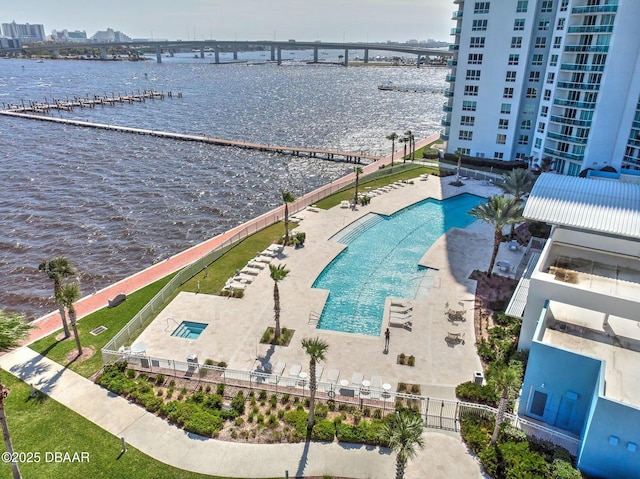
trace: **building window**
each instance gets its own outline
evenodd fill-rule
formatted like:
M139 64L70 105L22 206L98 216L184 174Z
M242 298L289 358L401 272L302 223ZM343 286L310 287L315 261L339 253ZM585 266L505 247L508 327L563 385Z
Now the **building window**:
M615 15L609 14L603 14L600 21L600 25L606 26L610 26L614 24Z
M494 159L502 160L504 157L504 153L502 152L494 152Z
M483 54L479 54L475 53L473 54L469 54L468 57L468 64L482 64L483 58Z
M546 46L546 37L536 37L534 48L545 48Z
M507 103L502 103L501 105L501 109L500 113L503 114L510 114L511 110L511 104Z
M529 75L529 82L539 82L540 80L540 72L538 71L531 71Z
M523 113L526 114L533 114L534 112L534 105L532 104L525 104L523 109Z
M531 120L523 120L520 126L521 130L530 130L531 128Z
M558 55L556 54L552 55L551 54L550 61L550 66L557 66L558 60Z
M539 122L538 124L537 131L540 133L544 133L545 127L545 123L543 122Z
M553 48L560 48L561 46L562 41L562 37L558 36L556 37L554 37L554 41Z
M486 1L488 2L475 2L474 9L474 14L485 14L489 13L490 6L490 2Z
M481 71L479 70L466 70L466 80L480 80Z
M465 126L474 126L475 118L476 117L463 115L461 116L460 125Z
M507 71L505 81L508 82L515 82L516 80L516 71Z
M509 56L508 65L518 65L519 61L519 54L510 54Z
M521 48L522 42L522 37L512 37L511 42L511 48Z
M537 88L535 88L529 87L531 88L527 88L526 94L526 98L536 98L537 96Z
M460 130L459 135L459 140L468 141L472 141L473 139L473 133L472 131L464 130Z
M545 101L549 101L551 98L551 90L549 89L545 89L544 91L543 100Z
M507 119L499 119L498 129L508 129L509 125L509 120Z
M478 94L478 86L476 85L465 85L464 94L466 96L477 96Z
M540 31L544 31L549 30L550 21L548 20L542 20L539 22L538 29Z
M565 24L565 18L559 18L558 20L556 29L559 30L564 30Z
M506 135L504 134L497 134L496 139L496 144L500 144L502 145L506 144Z
M553 72L548 72L547 78L546 82L549 84L553 84L554 82L555 77L555 73Z
M517 3L517 5L516 12L521 13L527 12L528 6L528 0L518 0Z
M535 141L535 148L540 149L542 145L542 139L540 138L536 138Z
M542 54L534 54L532 57L532 65L542 65L544 55Z
M520 134L518 138L518 144L521 145L527 145L529 142L529 137L528 135Z
M510 87L506 87L508 88L504 88L503 93L503 98L513 98L514 90L514 88Z
M541 13L548 13L552 12L553 6L553 0L543 0L542 3L541 9Z
M565 12L563 11L567 11L569 0L561 0L561 2L560 11Z
M548 108L547 106L543 106L541 107L540 116L543 117L547 117L548 115Z
M470 48L483 48L485 43L485 37L471 37L470 42Z
M524 30L525 24L525 19L521 18L514 20L514 31L520 31Z
M486 19L482 19L478 20L473 20L472 29L472 31L485 31L487 30L488 20Z
M476 101L463 101L462 110L465 111L476 111L477 103Z

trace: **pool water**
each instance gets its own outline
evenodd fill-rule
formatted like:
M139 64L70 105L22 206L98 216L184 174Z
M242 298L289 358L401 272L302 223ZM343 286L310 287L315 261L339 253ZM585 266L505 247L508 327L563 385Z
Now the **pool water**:
M381 331L385 298L392 297L415 299L426 299L437 272L420 266L418 262L440 236L453 227L463 228L475 221L467 212L484 200L480 197L468 194L462 194L443 201L428 199L412 205L389 216L370 214L353 223L331 238L348 246L327 266L314 282L313 287L331 291L316 327L322 329L377 336Z
M197 339L205 328L206 328L208 324L188 321L183 321L173 332L171 336L179 337L189 339Z

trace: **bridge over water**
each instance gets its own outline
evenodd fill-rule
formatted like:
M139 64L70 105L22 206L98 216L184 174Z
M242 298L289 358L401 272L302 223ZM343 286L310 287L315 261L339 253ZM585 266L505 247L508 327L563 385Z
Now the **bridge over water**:
M313 50L313 63L320 63L318 56L319 50L339 50L344 51L342 64L347 66L349 62L349 50L363 51L363 62L368 64L370 51L382 51L415 55L417 59L416 64L419 69L421 65L421 60L428 57L451 57L454 53L446 49L428 48L417 45L386 43L366 43L312 42L291 40L287 41L275 41L247 40L237 41L203 40L183 41L179 40L169 41L158 41L138 40L129 42L94 43L52 44L25 46L19 49L4 49L5 52L17 52L34 53L44 51L49 51L55 59L64 49L75 49L90 48L99 49L101 59L107 59L107 50L114 47L125 48L136 52L145 51L155 52L157 61L162 63L162 53L167 52L171 53L177 50L184 49L199 51L202 59L207 51L213 52L216 64L220 63L220 51L232 51L236 61L238 52L259 47L271 53L271 61L282 63L282 50L293 50L308 49Z

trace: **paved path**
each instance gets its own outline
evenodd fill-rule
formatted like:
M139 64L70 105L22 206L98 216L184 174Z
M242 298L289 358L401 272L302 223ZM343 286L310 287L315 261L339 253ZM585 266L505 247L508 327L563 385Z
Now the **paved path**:
M203 438L183 431L154 415L118 396L112 394L88 380L24 346L1 357L0 366L54 399L118 437L124 437L127 443L156 459L182 469L206 474L233 477L283 477L288 470L290 477L333 475L358 478L387 479L394 476L395 456L388 449L337 443L307 443L264 445L235 443ZM406 475L407 479L440 478L483 478L477 460L471 455L458 437L434 431L426 431L424 435L426 447L409 466Z

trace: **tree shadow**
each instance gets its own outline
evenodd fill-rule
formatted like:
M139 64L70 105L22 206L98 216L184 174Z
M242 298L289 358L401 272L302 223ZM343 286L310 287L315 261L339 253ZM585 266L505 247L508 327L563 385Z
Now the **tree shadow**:
M296 472L294 477L303 477L305 476L304 472L306 467L308 463L308 456L310 444L310 431L307 431L307 435L305 441L304 447L298 465Z

